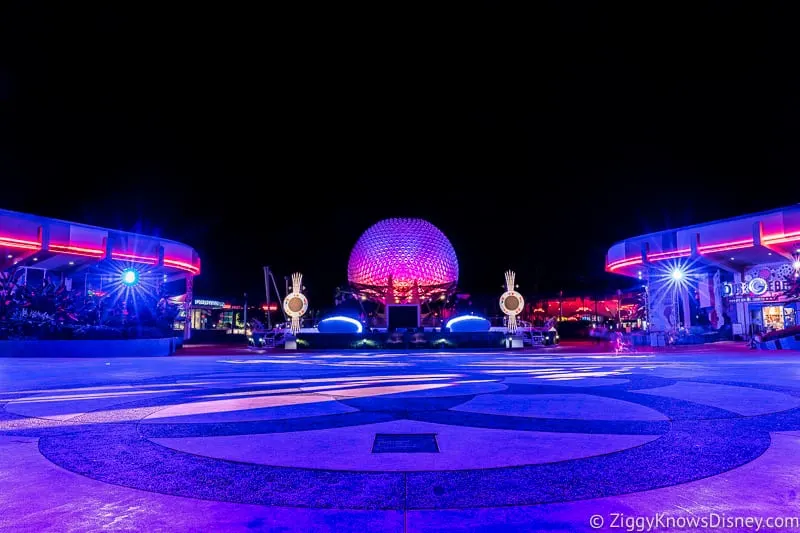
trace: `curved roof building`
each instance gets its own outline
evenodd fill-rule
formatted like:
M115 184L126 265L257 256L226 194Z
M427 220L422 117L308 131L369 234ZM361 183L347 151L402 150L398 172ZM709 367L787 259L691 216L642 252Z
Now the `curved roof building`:
M157 269L172 279L201 274L200 257L191 246L171 240L93 226L0 209L0 271L16 266L25 266L67 273L104 261L116 262L122 265L146 265L151 269Z
M606 271L638 278L643 267L653 267L684 258L693 258L708 264L721 265L728 269L739 269L743 266L768 262L783 258L791 258L800 246L800 203L794 206L653 233L627 239L611 246L606 257Z
M351 253L348 265L348 278L350 285L364 296L385 301L416 301L452 291L457 284L459 271L458 261L452 245L445 235L434 225L422 219L410 218L393 218L380 221L366 230L357 241Z
M23 301L33 302L32 297L45 294L50 286L65 287L67 294L74 291L87 296L115 295L118 301L124 294L125 304L130 295L156 294L163 283L185 280L186 302L184 308L187 316L191 316L193 278L201 272L200 258L192 247L182 243L162 238L109 229L0 209L0 288L14 293L20 300L16 305ZM191 338L191 327L184 327L184 338ZM26 288L21 292L16 292L20 286Z
M730 330L726 334L746 336L797 325L798 300L800 296L800 203L792 206L633 237L612 245L606 257L606 271L640 279L649 289L648 317L651 331L690 330L695 326L707 330Z

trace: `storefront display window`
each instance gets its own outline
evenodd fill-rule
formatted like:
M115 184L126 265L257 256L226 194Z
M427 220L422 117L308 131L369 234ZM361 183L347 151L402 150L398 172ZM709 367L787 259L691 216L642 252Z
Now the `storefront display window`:
M231 334L244 333L243 312L242 306L231 304L223 301L204 298L194 298L193 305L190 317L190 322L192 329L201 330L209 329L220 330L225 330Z
M787 306L783 307L784 315L784 327L791 327L796 325L795 310L794 308Z
M784 328L784 306L780 305L774 306L764 306L762 309L763 322L764 328L768 331L779 330Z
M208 326L208 311L201 309L192 309L192 319L191 321L193 329L206 329Z

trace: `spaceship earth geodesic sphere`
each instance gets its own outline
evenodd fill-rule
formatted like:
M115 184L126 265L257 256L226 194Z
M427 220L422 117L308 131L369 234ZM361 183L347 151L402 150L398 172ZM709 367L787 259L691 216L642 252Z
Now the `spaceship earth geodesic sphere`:
M380 221L366 230L358 240L351 253L348 265L348 279L352 287L381 293L391 283L396 294L411 291L416 281L421 297L436 291L444 291L454 287L458 279L458 261L452 245L445 235L434 225L422 219L408 218L393 218Z

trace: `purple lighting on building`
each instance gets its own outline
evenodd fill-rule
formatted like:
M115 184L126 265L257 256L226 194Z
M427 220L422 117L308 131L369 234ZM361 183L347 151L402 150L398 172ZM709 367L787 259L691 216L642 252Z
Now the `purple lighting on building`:
M451 243L439 229L423 219L394 218L378 222L363 233L352 250L348 265L348 280L353 287L372 297L406 299L421 298L453 289L458 279L458 261Z

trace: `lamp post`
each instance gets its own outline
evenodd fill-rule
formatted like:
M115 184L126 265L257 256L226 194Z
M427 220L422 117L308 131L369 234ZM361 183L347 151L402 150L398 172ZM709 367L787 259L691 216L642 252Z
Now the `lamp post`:
M678 286L676 285L673 289L672 312L674 318L674 322L673 327L675 328L676 332L680 330L680 318L679 299Z
M270 310L271 298L269 280L270 274L270 267L266 266L263 267L265 284L266 301L267 309L266 313L267 327L268 331L272 329Z

